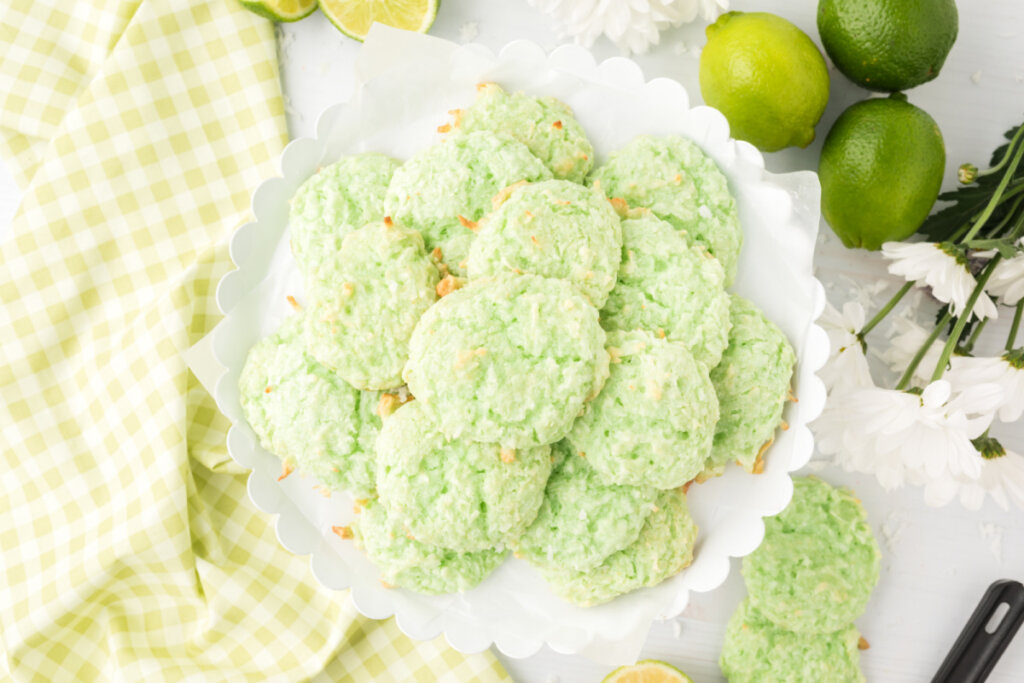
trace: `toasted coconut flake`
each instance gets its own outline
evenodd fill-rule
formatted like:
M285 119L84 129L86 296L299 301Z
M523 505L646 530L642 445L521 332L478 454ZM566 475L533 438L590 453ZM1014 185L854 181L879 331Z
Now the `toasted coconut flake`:
M789 423L787 421L783 420L780 423L780 428L784 431L788 431L790 427Z
M435 260L439 262L443 260L443 253L440 247L435 247L431 253L431 257Z
M608 200L612 207L621 218L625 218L628 217L629 211L628 203L624 199L617 197L613 197Z
M553 128L558 129L562 129L563 125L561 120L556 120L552 125Z
M267 394L271 393L272 389L272 387L271 386L267 386L264 390L264 393L268 393Z
M452 128L451 124L444 124L437 127L437 132L442 133L446 133L451 132Z
M301 310L301 306L293 295L287 295L286 299L290 306L295 310Z
M344 540L348 540L353 538L353 532L349 526L332 526L331 528L332 532L336 534L340 538Z
M516 450L509 448L502 448L500 451L500 458L502 462L508 464L514 462L516 458Z
M395 586L382 579L380 581L381 586L386 589L393 589Z
M320 495L326 498L330 498L332 494L331 490L327 486L322 484L318 484L313 487Z
M515 190L529 183L525 180L522 180L505 187L498 191L498 192L492 199L492 209L497 210L509 197Z
M294 467L292 463L285 459L282 463L282 471L281 475L277 479L277 481L281 481L285 479L294 471Z
M441 298L459 289L463 284L461 280L448 273L444 278L440 280L436 286L435 290L438 297Z
M795 396L791 387L787 389L787 400L794 403L798 403L799 399Z
M478 228L477 222L470 220L463 216L464 215L459 214L458 219L461 225L466 228L472 231L476 232Z
M398 408L415 399L411 394L407 394L382 393L378 402L377 411L378 416L384 418L393 414Z
M696 480L691 480L687 482L681 487L683 493L686 494L695 481Z
M858 650L866 650L870 648L869 642L861 635L858 642Z

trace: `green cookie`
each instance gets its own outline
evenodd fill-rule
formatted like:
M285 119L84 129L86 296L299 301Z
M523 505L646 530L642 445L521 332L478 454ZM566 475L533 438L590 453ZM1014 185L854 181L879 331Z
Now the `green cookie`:
M385 210L396 222L420 230L428 252L440 251L438 261L443 261L453 274L463 274L477 222L493 209L492 201L501 190L520 181L531 182L551 178L550 172L521 142L484 131L455 135L416 154L395 171L386 195Z
M748 588L750 603L761 614L780 628L796 632L812 634L829 633L845 627L863 613L871 593L879 578L880 552L863 508L850 491L834 488L816 477L795 478L793 499L787 508L777 516L765 520L765 536L761 546L742 561L742 572Z
M608 335L608 347L612 360L609 377L600 395L588 404L567 437L575 451L587 460L604 482L667 489L681 486L700 473L710 452L715 423L718 418L718 403L706 369L680 344L657 338L647 331L613 332Z
M593 166L594 151L582 128L567 105L552 97L538 97L517 93L509 94L496 84L490 83L478 86L478 96L474 104L460 115L457 124L460 130L467 132L482 130L513 137L522 143L551 170L556 178L582 183Z
M404 525L416 540L462 552L470 552L505 547L516 541L536 517L552 467L549 446L514 449L462 439L447 440L424 411L422 401L416 400L403 406L386 419L377 442L378 464L377 482L380 499L394 520Z
M383 505L375 501L369 501L352 524L352 531L356 543L381 570L383 580L391 585L426 594L436 594L466 591L474 587L495 570L504 560L506 552L494 550L484 550L479 552L461 553L433 546L408 538L402 526L391 519Z
M316 359L336 372L355 387L365 389L389 389L402 385L401 373L408 357L409 339L420 317L437 299L438 270L424 251L422 239L416 231L398 226L387 220L381 223L371 223L344 237L341 250L317 272L319 284L309 291L310 304L306 327L307 349Z
M605 335L598 322L598 314L587 298L567 282L530 275L509 275L479 279L448 295L425 313L415 329L410 344L410 356L404 375L410 389L446 436L500 444L512 448L554 443L566 435L588 399L599 392L608 374L608 355L604 347Z
M631 207L645 207L707 248L723 265L727 285L734 281L742 240L742 233L735 200L729 190L728 181L714 162L693 141L674 135L662 137L639 136L611 156L605 164L594 171L590 179L591 184L598 184L607 196L624 199Z
M276 333L260 341L249 350L239 381L240 402L246 419L258 436L263 447L303 473L313 477L335 490L348 490L357 496L369 496L375 489L375 466L374 445L381 422L376 413L378 394L358 391L306 353L301 335L305 314L290 316Z

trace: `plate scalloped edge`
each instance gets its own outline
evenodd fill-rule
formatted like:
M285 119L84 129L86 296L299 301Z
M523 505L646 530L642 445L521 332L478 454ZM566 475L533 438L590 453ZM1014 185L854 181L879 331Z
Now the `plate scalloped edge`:
M453 647L462 652L479 652L494 643L506 656L527 657L546 644L561 653L589 653L632 634L613 631L527 637L480 628L457 596L447 602L461 609L445 609L426 615L396 614L395 603L377 599L360 589L355 576L339 576L332 566L332 539L326 538L283 491L276 481L256 467L257 447L252 433L242 418L231 373L226 370L244 362L244 350L232 340L230 327L222 323L213 331L213 354L223 367L214 392L219 407L232 422L228 437L228 450L235 462L252 469L248 482L249 497L260 510L277 517L275 525L280 543L294 554L310 554L312 570L320 582L331 589L351 588L354 606L365 616L378 619L396 615L398 627L416 640L431 639L442 633ZM541 47L528 41L516 41L505 46L497 55L480 45L462 46L463 50L487 55L504 64L545 64L551 68L594 79L627 91L639 88L652 91L671 106L687 110L701 136L693 138L722 166L728 166L732 174L760 181L776 190L774 209L785 223L818 221L818 214L798 216L792 197L808 192L810 205L817 206L817 177L808 171L774 176L764 170L763 156L751 145L728 138L728 124L720 113L708 107L689 108L688 94L680 83L663 77L646 81L638 64L620 56L598 63L586 49L572 45L561 46L547 55ZM231 239L230 252L237 269L225 275L217 287L217 304L226 317L261 280L269 263L253 246L256 239L281 225L281 211L296 188L319 165L326 153L333 122L345 111L346 102L328 107L317 120L316 137L294 139L281 154L281 176L263 181L253 193L252 209L255 220L239 228ZM795 381L800 388L800 403L788 409L799 413L791 419L793 445L785 473L804 467L813 454L814 441L807 424L819 415L825 404L825 388L815 374L828 357L829 345L825 332L812 322L806 330ZM754 551L763 536L763 517L746 519L742 542L730 544L720 561L708 564L698 581L675 581L678 589L657 616L664 619L678 616L687 605L690 590L707 592L723 584L731 568L729 557L739 557ZM824 288L810 269L799 276L813 303L813 321L819 317L825 302ZM792 490L791 483L785 495L778 497L768 515L777 513L788 503Z

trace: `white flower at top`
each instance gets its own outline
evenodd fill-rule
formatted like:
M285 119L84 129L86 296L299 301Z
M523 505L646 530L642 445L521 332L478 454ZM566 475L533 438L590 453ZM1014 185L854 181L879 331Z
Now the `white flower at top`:
M960 478L943 478L927 481L925 485L925 500L929 505L942 506L958 496L962 505L969 510L979 510L987 495L1002 509L1007 511L1011 502L1024 509L1024 455L1002 449L1000 453L990 453L977 456L981 462L981 475L975 480Z
M728 0L527 0L530 4L554 18L563 25L563 34L588 47L601 35L605 35L622 49L636 53L646 52L649 47L659 42L659 34L662 29L692 21L700 14L705 20L712 21L723 11L728 8Z
M1020 253L1012 258L1000 261L996 266L985 287L986 291L991 295L999 297L1002 303L1009 305L1016 305L1024 296L1024 253ZM1024 246L1024 237L1018 243Z
M985 432L1003 398L1002 389L996 384L975 384L955 394L949 382L941 379L928 385L921 394L873 387L858 389L843 395L842 401L832 401L813 425L821 452L835 457L836 462L847 470L874 474L885 489L900 487L907 479L913 482L948 478L975 480L981 476L981 459L971 441Z
M999 357L952 357L950 363L950 368L944 376L956 390L965 388L977 383L992 383L1000 386L1004 394L1002 403L998 409L998 417L1000 421L1009 423L1018 420L1024 413L1024 349L1018 349L1006 353Z
M870 371L860 342L856 335L865 325L865 312L863 306L856 302L846 302L841 312L828 303L817 322L825 331L829 338L831 348L829 360L817 373L830 392L872 386Z
M929 335L929 331L914 321L904 317L893 317L893 335L889 341L889 345L882 351L874 351L878 358L888 365L893 372L901 376ZM922 385L927 383L940 359L944 343L936 340L925 354L912 375L912 379Z
M950 305L953 316L958 316L965 311L967 302L977 283L969 269L964 255L947 243L917 243L887 242L882 245L882 256L891 261L888 267L890 273L904 277L907 281L916 281L917 286L929 286L935 298ZM979 318L996 318L998 314L994 302L983 292L974 305L972 313Z

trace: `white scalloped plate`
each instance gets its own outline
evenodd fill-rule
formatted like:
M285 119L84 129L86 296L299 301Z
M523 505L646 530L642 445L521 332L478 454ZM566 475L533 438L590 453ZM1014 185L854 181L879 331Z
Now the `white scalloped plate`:
M621 57L599 63L582 47L564 46L549 54L530 42L512 42L495 55L479 45L460 47L441 40L375 27L356 64L357 84L350 102L329 107L318 120L316 138L296 139L283 151L280 176L261 183L251 200L256 221L240 228L231 241L231 255L238 267L220 282L216 299L226 317L213 334L214 355L227 370L215 384L218 407L233 421L227 440L231 457L251 471L248 493L259 508L276 516L280 543L297 554L310 554L314 574L326 587L351 590L355 607L372 619L395 615L400 628L414 639L430 639L442 633L461 652L478 652L493 643L509 657L529 657L545 643L560 653L609 653L624 641L641 640L652 619L676 617L686 606L690 590L710 591L726 580L731 558L746 555L758 546L763 535L762 517L778 513L788 502L793 488L789 474L810 459L814 442L806 424L819 414L825 402L825 389L814 373L828 356L827 336L814 323L824 304L824 293L811 268L819 218L817 177L812 173L769 175L755 147L730 139L725 117L709 107L691 108L684 87L668 79L645 80L638 65ZM678 133L695 140L722 168L738 201L746 238L735 289L758 304L791 338L799 358L794 388L800 402L787 405L788 431L779 433L762 475L751 476L734 467L725 476L690 489L690 507L701 529L694 563L676 578L592 609L576 608L555 598L528 564L512 558L475 590L459 595L425 596L380 586L378 571L350 544L331 534L329 526L351 520L351 499L338 493L329 499L313 494L313 482L294 476L278 483L279 461L261 448L241 415L236 382L249 347L287 316L286 294L301 296L301 284L288 251L286 233L289 200L296 187L319 167L347 154L372 149L403 158L437 139L436 126L445 121L446 111L472 102L475 83L486 80L532 93L555 95L569 103L590 135L600 161L635 135Z

